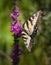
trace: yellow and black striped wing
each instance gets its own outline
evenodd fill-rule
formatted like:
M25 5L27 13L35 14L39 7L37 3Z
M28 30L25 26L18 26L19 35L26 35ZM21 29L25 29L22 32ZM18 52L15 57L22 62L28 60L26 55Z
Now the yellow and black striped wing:
M34 37L36 35L38 27L38 23L41 16L41 13L43 12L39 11L38 12L34 14L23 24L22 35L23 40L25 45L27 46L25 47L29 50L27 51L31 51L32 46L33 42L33 38L31 37Z

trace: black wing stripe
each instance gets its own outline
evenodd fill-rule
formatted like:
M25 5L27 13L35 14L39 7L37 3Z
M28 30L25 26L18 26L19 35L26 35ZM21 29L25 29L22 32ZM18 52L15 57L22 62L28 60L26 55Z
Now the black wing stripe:
M29 21L33 22L32 21L31 17L30 16Z
M34 18L34 16L30 16L32 17L33 20Z
M24 33L22 33L22 35L27 35Z
M25 24L25 22L23 25L23 29Z
M29 20L31 24L32 25L33 25L32 22L32 20L30 16Z
M26 21L27 28L29 28L28 21Z

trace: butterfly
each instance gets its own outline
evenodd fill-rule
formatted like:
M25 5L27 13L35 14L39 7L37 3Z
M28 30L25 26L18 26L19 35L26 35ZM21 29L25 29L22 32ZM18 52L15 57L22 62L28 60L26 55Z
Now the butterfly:
M23 25L22 28L22 37L25 45L28 51L31 52L32 44L34 44L34 40L33 40L37 33L39 20L41 17L42 11L39 11L34 14L27 20L26 21Z

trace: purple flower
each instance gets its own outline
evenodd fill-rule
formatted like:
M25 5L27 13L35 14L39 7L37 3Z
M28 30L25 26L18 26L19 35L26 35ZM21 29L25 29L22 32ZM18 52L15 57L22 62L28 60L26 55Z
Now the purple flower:
M10 16L10 18L14 19L12 20L17 20L17 18L20 14L20 12L18 8L16 6L11 13Z
M21 53L22 55L22 50L20 48L18 44L20 42L16 39L18 39L18 36L19 38L21 34L21 30L22 26L20 22L19 24L18 16L20 15L20 11L19 10L15 5L14 8L11 13L10 16L13 20L13 22L11 22L10 27L10 31L13 32L14 40L13 48L12 52L12 56L11 57L13 61L12 60L13 65L18 65L20 58ZM16 0L15 3L16 5Z
M10 31L14 33L16 35L20 35L21 33L21 27L22 27L21 23L15 21L11 23L10 27Z

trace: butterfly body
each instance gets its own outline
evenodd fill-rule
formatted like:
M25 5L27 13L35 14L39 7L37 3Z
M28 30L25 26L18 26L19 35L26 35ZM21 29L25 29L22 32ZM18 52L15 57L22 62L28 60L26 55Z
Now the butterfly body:
M34 14L23 24L22 31L22 37L25 45L29 52L31 51L32 46L33 42L34 44L33 39L37 33L39 20L41 16L41 13L43 12L39 11L38 12Z

